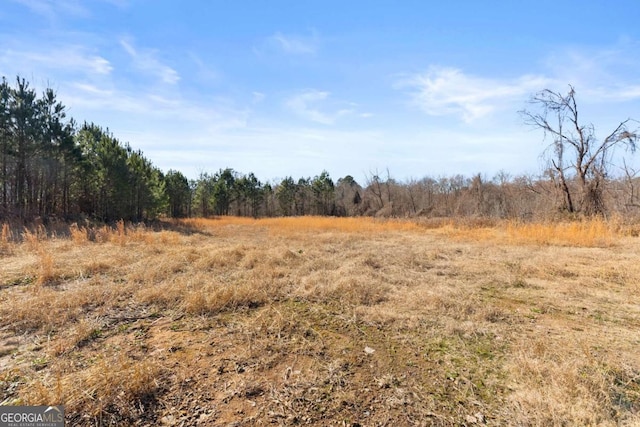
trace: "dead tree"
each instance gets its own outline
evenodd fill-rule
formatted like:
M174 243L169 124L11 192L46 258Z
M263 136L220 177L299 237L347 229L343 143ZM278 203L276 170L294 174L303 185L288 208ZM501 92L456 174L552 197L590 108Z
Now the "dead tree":
M545 151L564 199L563 208L572 213L580 212L586 215L604 214L605 210L603 195L604 188L615 149L622 146L632 152L635 150L638 139L637 131L630 131L628 125L636 122L631 119L623 120L604 140L597 140L593 124L580 125L578 108L573 87L569 85L569 91L566 95L546 89L533 96L530 102L535 106L535 113L528 110L521 111L525 123L539 129L554 139ZM571 183L575 179L579 194L575 196Z

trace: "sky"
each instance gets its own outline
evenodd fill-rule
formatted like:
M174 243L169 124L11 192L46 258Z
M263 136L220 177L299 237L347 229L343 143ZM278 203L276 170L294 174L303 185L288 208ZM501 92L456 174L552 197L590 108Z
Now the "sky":
M262 181L315 176L326 170L336 180L349 174L362 183L375 174L405 180L454 175L540 174L545 164L541 154L550 142L540 131L525 125L520 110L536 108L527 101L543 88L565 93L574 86L582 121L593 124L602 138L623 120L640 117L640 4L637 0L594 1L539 0L535 2L504 1L324 0L234 0L0 0L0 75L13 82L18 74L40 91L51 86L76 122L92 122L110 130L115 137L139 150L163 171L179 170L189 178L228 167L242 173L253 172Z

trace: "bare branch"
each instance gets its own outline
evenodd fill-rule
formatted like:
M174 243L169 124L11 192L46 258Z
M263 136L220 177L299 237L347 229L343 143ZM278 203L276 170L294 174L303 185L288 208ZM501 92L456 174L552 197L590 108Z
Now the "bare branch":
M581 197L576 199L580 210L589 213L602 213L603 209L602 184L607 177L614 151L619 146L624 146L632 152L636 150L639 136L637 131L629 131L628 124L633 120L629 119L622 122L605 138L599 141L595 135L595 130L593 124L581 125L579 111L574 88L571 84L566 95L546 89L539 92L531 98L530 102L540 112L521 111L525 124L543 130L545 137L550 134L554 140L545 150L546 155L550 157L551 163L558 174L567 209L573 211L572 202L574 198L568 182L572 176L567 174L572 168L580 184ZM551 124L556 119L558 124Z

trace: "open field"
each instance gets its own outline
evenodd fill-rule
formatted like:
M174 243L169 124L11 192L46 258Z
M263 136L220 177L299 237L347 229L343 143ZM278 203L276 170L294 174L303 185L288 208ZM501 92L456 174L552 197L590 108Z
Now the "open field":
M600 221L566 224L467 224L302 217L259 220L232 218L175 221L159 231L137 227L72 228L54 238L41 231L24 233L4 227L0 239L0 398L1 404L65 404L69 425L251 426L258 425L395 426L511 425L524 426L640 425L640 241L633 229Z

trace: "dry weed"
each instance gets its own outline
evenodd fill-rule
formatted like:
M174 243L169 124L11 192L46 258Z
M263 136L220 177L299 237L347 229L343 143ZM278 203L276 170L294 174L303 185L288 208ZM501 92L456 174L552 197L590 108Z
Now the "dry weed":
M80 227L75 223L70 226L69 230L72 241L76 244L81 245L89 241L89 233L86 227Z
M619 226L595 221L572 224L444 223L437 225L394 220L301 217L257 220L242 218L192 219L172 223L161 233L142 227L89 228L79 237L46 239L34 231L24 237L24 244L15 244L0 271L0 326L25 338L0 360L4 372L14 372L2 397L11 401L66 404L74 425L131 425L259 424L434 425L634 425L640 414L640 362L637 357L640 289L639 242L620 236ZM26 284L39 282L36 293Z
M37 405L63 404L67 413L76 423L101 425L128 424L139 418L143 414L145 407L155 399L154 394L159 389L164 369L155 359L135 360L123 355L101 357L88 367L78 372L58 372L54 376L36 380L29 384L21 395L24 404ZM117 412L112 410L118 408Z
M410 220L388 219L381 219L366 217L355 218L351 217L340 218L316 216L303 216L301 217L282 217L258 219L253 219L241 217L221 217L213 219L189 219L179 220L179 223L202 229L218 229L226 227L240 226L263 227L272 230L274 234L281 236L285 233L305 233L317 231L329 232L334 231L349 233L364 233L392 231L419 231L422 227L417 223Z
M37 278L36 285L41 286L46 285L52 283L56 278L54 271L54 263L52 255L45 249L41 247L38 251L39 259L39 275L38 273Z
M10 225L7 223L3 223L2 228L0 234L0 243L4 244L8 244L12 242L13 238L13 234L11 230Z
M120 219L122 220L117 221L116 225L116 229L115 238L117 242L120 246L124 246L126 244L127 238L127 234L124 220Z
M0 233L0 254L5 255L10 255L13 251L12 252L13 246L13 234L10 225L7 223L3 223Z
M514 413L518 414L514 420L518 425L631 425L640 420L640 385L637 367L627 371L608 366L612 361L611 356L603 357L594 357L594 349L587 347L582 352L576 351L585 344L570 343L565 339L558 340L548 337L537 337L517 346L517 352L509 362L511 377L516 385L514 392L510 397ZM619 360L614 366L621 366Z
M36 252L40 250L41 246L41 242L46 240L47 234L45 227L43 225L39 225L32 230L25 227L22 234L23 240L27 245L31 251Z
M541 245L562 245L578 247L605 247L613 245L618 240L619 236L616 231L617 227L613 224L602 219L587 220L570 222L525 224L517 223L509 223L506 229L507 235L509 240L516 244L529 243Z

